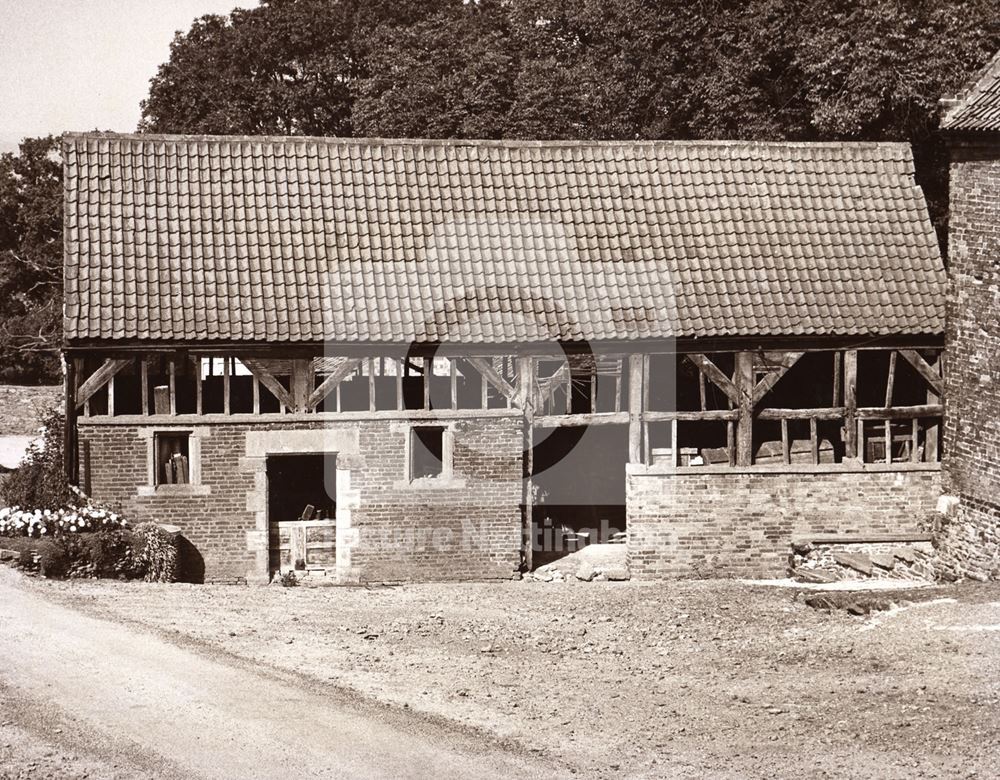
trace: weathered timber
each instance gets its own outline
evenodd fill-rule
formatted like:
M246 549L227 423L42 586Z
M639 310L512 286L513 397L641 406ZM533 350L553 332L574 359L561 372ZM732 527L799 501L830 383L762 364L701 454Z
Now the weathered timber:
M915 350L904 349L898 351L921 376L938 396L943 395L944 390L942 377L937 370L933 367Z
M844 381L843 385L844 395L844 422L845 455L849 458L857 458L860 452L857 431L856 415L857 401L857 360L858 354L856 350L847 350L844 354Z
M643 396L643 387L642 389L644 356L640 354L630 354L628 363L629 367L628 418L629 429L628 433L629 449L629 463L641 463L643 459L643 430L644 426L642 402Z
M281 383L271 374L266 365L256 358L240 357L241 362L245 365L264 387L278 399L279 403L290 410L294 410L294 403L289 393Z
M755 385L753 391L753 406L759 404L766 394L771 391L778 382L788 371L805 353L803 352L790 352L784 354L777 360L774 368L770 371L759 381Z
M477 370L487 382L495 387L508 401L513 402L517 394L517 392L496 370L490 361L481 357L469 357L464 359Z
M685 356L691 361L702 371L707 378L711 381L737 406L739 405L739 392L734 384L706 355L698 353L692 353Z
M113 376L132 362L132 358L108 358L83 384L78 387L76 394L76 404L78 408L83 405L99 390L108 383Z
M336 388L362 363L360 358L347 358L309 394L306 405L309 410L313 410ZM401 408L401 391L399 397Z
M737 391L737 408L739 413L736 432L736 455L737 465L744 466L751 465L753 457L753 440L754 380L754 363L755 353L747 351L737 353L735 367L734 385Z

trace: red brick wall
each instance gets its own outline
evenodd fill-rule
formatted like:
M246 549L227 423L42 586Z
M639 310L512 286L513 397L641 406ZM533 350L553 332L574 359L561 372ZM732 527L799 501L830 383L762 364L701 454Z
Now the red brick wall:
M521 530L521 428L517 417L460 420L455 428L454 482L418 489L408 484L405 469L406 432L396 420L325 423L280 422L253 424L212 424L201 444L202 484L210 489L209 495L138 495L140 486L148 485L147 444L136 425L88 423L80 425L81 452L89 442L90 493L98 500L119 504L135 520L154 520L178 525L203 559L206 580L254 576L258 558L248 547L247 532L256 529L256 513L248 507L248 497L255 489L255 474L242 466L248 431L350 427L358 431L359 453L350 458L351 491L359 491L359 506L351 511L352 527L358 529L358 543L352 550L351 567L362 581L508 577L519 565Z
M728 576L771 577L785 576L793 536L822 533L859 534L917 532L917 523L934 508L940 491L940 470L791 473L739 470L720 473L645 473L631 466L627 482L629 562L633 578L652 578Z
M946 338L945 491L962 499L952 519L950 531L939 540L943 559L951 560L959 574L966 573L961 561L967 558L972 574L991 574L1000 563L994 547L991 555L968 556L968 548L956 540L978 537L980 533L995 536L1000 517L1000 145L955 145L952 149L950 180L949 268L950 281Z

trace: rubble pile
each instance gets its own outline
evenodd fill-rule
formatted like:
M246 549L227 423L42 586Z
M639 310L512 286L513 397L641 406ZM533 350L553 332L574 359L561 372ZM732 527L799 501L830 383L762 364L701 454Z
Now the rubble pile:
M935 571L932 560L933 548L929 542L903 543L885 543L819 544L808 542L794 544L790 568L791 577L801 582L814 583L827 583L848 579L888 579L930 581L935 580Z

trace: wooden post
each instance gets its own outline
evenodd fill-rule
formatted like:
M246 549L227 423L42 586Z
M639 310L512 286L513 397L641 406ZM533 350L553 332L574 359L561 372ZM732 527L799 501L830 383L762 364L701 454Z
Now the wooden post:
M527 570L531 571L533 567L534 528L533 521L533 442L534 420L534 360L530 357L517 357L518 379L518 392L519 402L522 412L522 426L523 454L522 475L523 536L524 564Z
M76 421L77 406L75 402L77 389L77 373L79 365L78 359L64 356L65 366L64 393L64 460L65 474L68 482L73 485L78 484Z
M369 403L369 411L376 411L375 377L374 366L374 359L370 357L367 359L368 377Z
M108 382L107 389L107 414L110 418L114 416L115 396L115 377L113 374Z
M841 353L837 350L834 355L833 381L832 406L836 407L841 405L840 401L841 393Z
M403 391L404 359L395 359L396 381L396 410L400 411L404 408Z
M858 447L863 447L863 441L859 445L859 440L856 416L857 404L857 362L858 354L857 350L849 350L844 353L844 381L843 385L845 413L844 427L845 449L845 456L849 458L857 458L863 462L862 450Z
M433 376L433 358L425 357L423 360L423 375L422 379L423 391L423 409L428 411L431 407L431 389L432 385L431 381Z
M230 385L231 357L223 357L223 413L227 415L230 414L231 404L231 389ZM171 392L171 397L173 396L173 392Z
M736 451L735 422L730 419L727 423L727 445L728 465L731 467L736 465Z
M890 352L885 404L886 409L892 407L892 401L894 386L894 380L896 369L897 352L894 350Z
M169 409L171 415L176 415L176 374L175 361L170 358L168 367L169 375Z
M644 353L643 358L642 389L643 387L642 402L642 411L643 415L641 425L643 447L642 445L643 457L642 463L651 464L651 446L649 432L649 425L645 418L645 413L650 407L650 386L651 356Z
M939 422L929 422L925 430L925 443L924 460L927 462L937 462L939 457L939 434L940 426ZM928 404L940 404L941 400L941 396L932 389L929 388L926 396ZM929 363L932 368L936 369L938 375L941 375L942 361L942 357L939 352Z
M450 395L450 405L452 410L458 410L457 395L457 369L456 360L453 358L449 358Z
M203 389L202 384L203 378L202 361L201 357L197 356L195 357L196 365L196 375L195 379L196 395L196 413L200 416L203 412Z
M698 368L699 386L700 408L703 412L707 409L706 382L704 372L700 366Z
M790 463L790 443L788 425L788 421L785 417L780 420L781 429L782 445L783 461L786 465Z
M145 357L140 360L141 410L142 415L149 415L149 398L148 369L148 361Z
M260 415L260 386L259 381L256 376L251 375L252 383L252 410L254 415Z
M642 422L643 376L644 356L640 354L629 354L629 390L628 394L629 416L629 463L643 463L643 427Z
M739 401L738 408L739 414L736 432L736 455L737 465L748 466L752 464L753 456L753 394L755 385L754 364L754 352L743 351L736 354L735 373L733 381L739 393Z
M809 419L810 429L810 444L811 458L814 465L819 463L819 446L817 426L817 419L813 417Z
M919 418L914 417L912 421L911 444L911 449L910 458L911 462L920 462L919 443Z
M678 467L680 464L679 451L678 420L675 418L670 421L671 429L671 463L674 468Z
M891 420L887 419L884 423L884 431L885 461L888 465L892 463L892 443Z

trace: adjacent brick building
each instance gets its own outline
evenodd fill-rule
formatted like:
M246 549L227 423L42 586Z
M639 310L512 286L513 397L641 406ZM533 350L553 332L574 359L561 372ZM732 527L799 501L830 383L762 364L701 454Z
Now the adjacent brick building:
M949 444L945 465L945 490L958 499L942 529L939 547L943 569L957 576L1000 578L1000 55L996 56L956 97L943 100L942 128L950 146L949 290L947 328L947 385L946 426Z
M97 499L121 504L132 516L177 524L187 538L194 579L264 579L293 569L346 582L508 577L568 543L627 541L631 569L640 577L783 573L793 537L834 534L858 541L920 537L919 519L940 490L944 269L908 147L900 144L386 141L302 138L83 135L65 138L67 430L70 475Z

